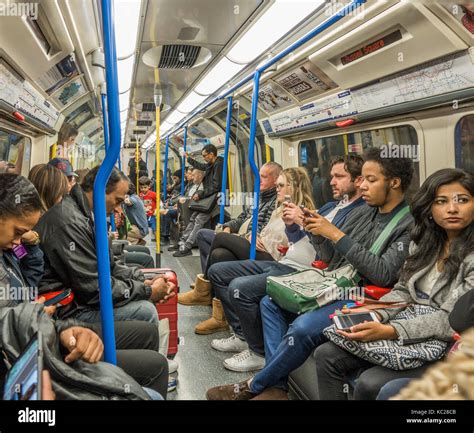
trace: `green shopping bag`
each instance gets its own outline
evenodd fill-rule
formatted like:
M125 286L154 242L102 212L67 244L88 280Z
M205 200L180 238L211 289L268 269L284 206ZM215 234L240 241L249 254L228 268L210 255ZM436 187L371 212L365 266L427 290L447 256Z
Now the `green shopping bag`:
M267 284L266 289L267 293L274 302L285 310L297 314L301 314L318 309L338 299L347 299L351 293L358 294L360 277L352 265L347 265L333 271L327 271L315 269L311 269L295 272L287 275L267 278Z

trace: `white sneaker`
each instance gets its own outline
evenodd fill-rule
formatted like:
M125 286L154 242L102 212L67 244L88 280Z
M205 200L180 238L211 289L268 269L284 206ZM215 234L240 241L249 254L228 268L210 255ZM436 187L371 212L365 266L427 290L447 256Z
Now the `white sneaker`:
M239 353L228 359L224 360L224 366L226 369L238 372L245 372L264 369L265 363L265 358L254 353L248 349Z
M211 347L216 350L223 352L241 352L246 349L248 349L248 346L246 342L242 340L235 336L235 334L231 334L231 336L227 338L219 339L213 339L211 342Z
M176 360L172 359L167 359L168 363L169 370L169 374L175 373L178 369L179 364L178 363Z

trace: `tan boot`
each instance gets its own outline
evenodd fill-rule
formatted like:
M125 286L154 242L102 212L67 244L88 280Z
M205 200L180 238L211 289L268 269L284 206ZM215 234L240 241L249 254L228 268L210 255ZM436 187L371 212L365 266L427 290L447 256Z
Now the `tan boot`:
M178 294L178 303L184 305L211 305L211 282L203 278L203 274L198 274L196 278L194 289L187 292Z
M225 330L228 330L229 326L227 320L226 320L224 311L220 300L213 298L212 303L213 309L212 313L212 317L196 325L195 330L195 334L206 335Z

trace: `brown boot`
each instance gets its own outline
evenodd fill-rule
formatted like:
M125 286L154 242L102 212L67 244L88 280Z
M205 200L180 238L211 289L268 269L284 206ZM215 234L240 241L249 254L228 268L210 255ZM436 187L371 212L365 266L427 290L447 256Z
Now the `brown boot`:
M281 389L271 387L266 389L260 394L250 400L288 400L288 393Z
M255 394L251 393L248 384L248 380L235 384L227 385L216 387L209 389L206 393L206 400L249 400L256 396Z
M224 311L220 300L213 298L212 303L213 308L212 313L212 317L204 321L199 323L195 328L195 334L206 335L225 330L228 330L229 326L227 320L226 320Z
M187 292L178 294L178 303L184 305L211 305L211 285L210 281L204 279L202 274L198 274L196 278L194 289Z

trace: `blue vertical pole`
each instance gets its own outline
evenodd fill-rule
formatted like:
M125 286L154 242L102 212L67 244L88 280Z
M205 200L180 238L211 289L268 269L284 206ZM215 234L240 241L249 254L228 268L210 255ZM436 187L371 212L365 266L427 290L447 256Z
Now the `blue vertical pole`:
M252 231L250 255L250 259L254 260L256 256L256 242L258 226L258 219L260 195L260 177L258 168L255 163L254 157L255 151L255 143L257 119L258 99L260 75L260 70L256 70L254 77L254 83L252 101L249 146L249 162L254 175L254 193L253 208L252 227Z
M105 93L101 93L101 100L103 120L104 134L104 145L106 152L108 152L109 146L109 129L107 113L106 104L106 95ZM111 229L114 233L116 231L116 227L115 222L114 213L113 211L110 215L110 219L109 219L111 227Z
M164 192L163 190L164 202L165 202L167 198L167 177L168 165L169 145L169 137L166 138L165 150L165 154L164 167L163 186Z
M109 0L101 0L104 48L106 68L107 98L107 105L109 124L110 142L106 156L100 167L95 180L93 192L93 207L95 222L96 251L98 264L98 273L103 342L104 342L104 358L106 362L116 364L116 357L113 307L111 283L110 260L107 234L106 213L106 184L120 152L120 127L118 89L117 58L115 39L115 31L113 19L113 3Z
M220 203L220 224L224 224L226 198L226 194L228 171L228 159L230 139L232 112L233 97L229 96L227 100L228 104L227 105L226 132L225 140L224 155L223 171L222 178L222 185Z
M183 196L184 196L184 192L185 186L184 188L185 174L185 170L186 158L184 155L182 158L182 163L181 189L180 195ZM184 152L186 152L187 146L187 126L185 126L184 129Z

